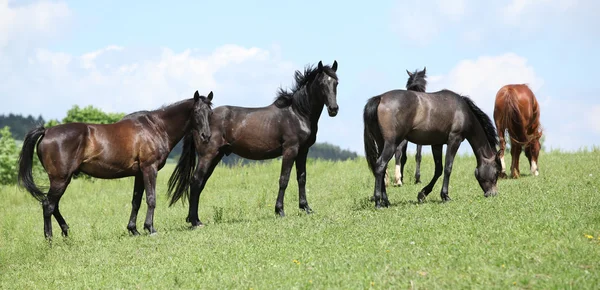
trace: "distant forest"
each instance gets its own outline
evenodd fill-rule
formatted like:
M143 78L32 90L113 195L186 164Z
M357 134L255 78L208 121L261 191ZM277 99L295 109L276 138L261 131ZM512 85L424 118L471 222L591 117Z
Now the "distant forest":
M30 115L26 117L19 115L10 114L8 115L0 115L0 128L7 126L9 127L14 139L19 140L23 140L28 131L37 125L41 125L46 123L42 116L35 118ZM342 149L338 146L326 143L316 143L309 149L309 158L329 160L343 160L352 159L357 157L357 153L347 150ZM261 161L255 161L242 158L234 154L224 157L221 163L228 165L248 164ZM181 153L181 141L172 151L169 156L170 159L178 160Z
M40 116L36 118L30 115L24 118L22 115L16 115L12 114L6 115L0 115L0 128L4 128L5 126L9 127L14 139L19 140L23 140L28 131L37 125L41 125L45 124L44 119Z

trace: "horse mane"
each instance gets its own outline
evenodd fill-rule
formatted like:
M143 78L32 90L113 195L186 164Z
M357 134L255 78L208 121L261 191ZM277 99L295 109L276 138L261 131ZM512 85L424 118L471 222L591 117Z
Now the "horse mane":
M425 92L427 83L426 76L426 71L425 69L421 71L415 70L409 77L406 84L406 89L408 90L420 92Z
M150 110L144 110L133 112L124 116L122 120L126 119L130 119L146 115L148 115L155 112L166 110L170 108L175 107L191 100L193 100L193 98L189 98L191 99L186 99L170 104L164 104L157 109L149 111ZM211 109L213 105L211 101L208 101L207 104L208 104Z
M467 104L472 112L473 112L478 121L481 125L486 135L489 144L494 150L499 144L498 136L493 122L491 120L487 114L486 114L478 107L475 104L469 97L465 96L459 95Z
M318 68L311 65L306 65L303 72L296 70L294 76L295 82L292 88L289 91L280 87L277 92L277 95L273 104L279 108L283 108L291 106L297 107L301 111L306 112L310 112L310 105L306 88L307 85L314 80L320 71ZM323 71L329 76L337 80L338 80L336 72L328 65L323 66Z

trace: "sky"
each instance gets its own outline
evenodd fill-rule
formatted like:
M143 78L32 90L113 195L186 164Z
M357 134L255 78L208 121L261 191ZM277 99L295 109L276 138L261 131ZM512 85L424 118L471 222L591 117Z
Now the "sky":
M521 0L483 1L476 0L394 1L164 1L74 1L0 0L0 114L42 115L44 119L62 119L73 105L92 105L105 111L129 113L140 110L151 110L192 96L197 89L203 96L213 90L215 106L228 105L259 107L271 104L279 87L287 88L293 86L293 73L308 64L338 62L338 115L332 118L323 113L316 142L326 142L363 154L362 127L362 111L367 99L393 89L403 89L408 76L405 71L427 67L429 92L446 88L470 97L492 118L495 93L506 83L528 83L539 101L546 148L573 151L585 147L600 146L600 55L600 21L596 14L600 9L600 0ZM468 152L470 147L465 141L460 152Z

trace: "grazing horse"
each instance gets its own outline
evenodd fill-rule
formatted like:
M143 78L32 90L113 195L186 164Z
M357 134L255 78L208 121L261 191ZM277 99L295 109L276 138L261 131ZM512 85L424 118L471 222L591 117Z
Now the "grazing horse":
M403 182L403 175L404 169L407 159L407 154L408 140L403 140L395 151L395 179L394 185L398 186L402 186ZM410 78L407 80L406 89L410 91L425 92L427 83L426 78L426 67L421 71L416 70L412 73L406 69L406 71ZM416 149L415 162L416 160L415 177L415 184L421 183L420 176L420 165L422 158L422 145L417 144Z
M506 144L505 137L505 131L507 131L511 141L511 154L512 158L511 171L512 178L520 178L519 163L519 157L524 147L526 157L529 159L531 173L535 176L539 175L538 167L537 163L541 146L539 140L542 136L542 130L540 124L540 112L538 103L533 93L527 85L523 84L505 85L497 92L494 109L494 117L500 141L502 171L500 176L503 178L507 177L505 170L504 153Z
M32 196L42 203L44 222L44 231L46 239L52 239L52 226L51 219L53 215L61 228L64 236L68 236L68 227L59 210L59 202L73 175L82 172L97 178L110 179L135 176L131 215L127 228L132 235L139 235L135 225L144 190L148 207L144 228L152 234L156 232L153 223L155 204L155 190L157 173L164 165L171 150L184 136L192 134L206 143L211 137L208 122L211 112L212 91L207 97L202 96L196 91L194 97L153 111L143 111L130 114L114 124L67 123L48 128L41 127L34 128L26 135L20 156L18 180L20 185L26 188ZM46 195L35 185L32 175L33 154L36 147L38 157L49 177L50 187Z
M497 179L501 168L499 154L495 150L498 143L496 132L493 124L489 117L483 112L468 98L447 90L432 93L428 93L400 90L393 90L368 99L364 109L364 141L365 153L368 164L375 177L374 199L376 208L389 206L384 180L385 169L399 144L405 139L416 144L431 145L435 164L435 173L430 183L421 190L417 197L419 202L423 202L442 173L442 150L443 144L447 145L443 185L441 191L441 200L446 201L450 200L448 193L449 180L455 155L462 141L467 138L475 154L477 161L475 176L486 197L497 194Z
M279 182L279 190L275 208L276 215L284 216L284 196L288 183L292 167L295 162L299 192L299 207L308 213L312 211L307 202L305 192L307 155L310 147L316 142L317 124L325 105L330 116L335 117L339 111L336 98L338 81L336 60L331 67L318 63L318 67L307 66L303 73L296 71L294 88L290 91L280 89L274 103L266 107L254 108L223 106L215 108L210 120L210 127L213 137L207 145L195 147L199 159L195 170L195 154L192 140L185 140L182 155L169 182L168 192L171 197L171 206L182 197L189 198L189 212L186 220L194 228L203 225L198 216L199 197L215 167L224 155L234 153L242 157L255 160L271 159L282 156L282 164Z

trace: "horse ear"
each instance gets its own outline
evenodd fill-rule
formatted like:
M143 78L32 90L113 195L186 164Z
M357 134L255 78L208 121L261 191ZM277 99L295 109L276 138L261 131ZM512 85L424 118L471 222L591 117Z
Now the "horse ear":
M337 71L338 65L337 61L335 59L334 62L332 66L332 70L335 72Z
M424 66L423 72L425 75L426 71L426 66Z
M198 91L196 91L194 95L194 101L198 102L197 101L199 100L200 96Z
M212 91L208 94L207 99L210 101L212 101L213 97L213 92Z
M319 61L318 65L318 69L321 70L323 69L323 66L322 61Z
M410 71L406 70L406 71L409 76L410 77L414 76L413 75Z

